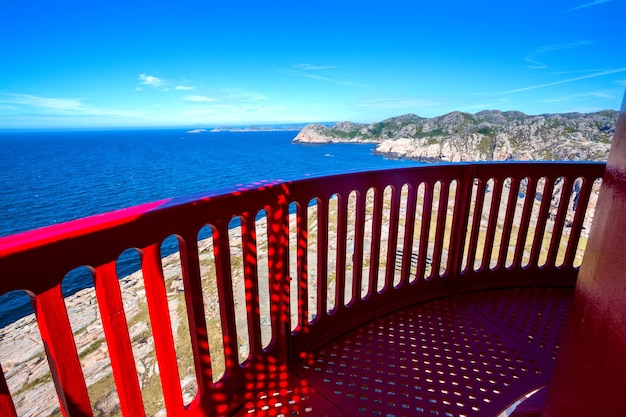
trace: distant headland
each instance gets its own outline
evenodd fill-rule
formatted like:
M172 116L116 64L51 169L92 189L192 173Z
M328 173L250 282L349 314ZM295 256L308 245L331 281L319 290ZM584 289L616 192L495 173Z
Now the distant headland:
M285 131L300 131L308 125L308 123L300 123L296 124L278 124L239 126L221 126L210 128L198 128L186 131L186 133L191 134L213 133L218 132L262 132ZM330 122L328 123L321 123L320 126L330 126L335 122Z
M292 142L310 144L333 143L376 143L374 153L390 158L404 158L427 162L444 162L503 160L583 160L606 161L618 115L617 111L608 110L592 113L567 113L530 116L518 111L507 111L489 110L473 114L455 111L439 117L423 118L412 113L369 124L362 124L350 122L340 122L333 125L308 124L298 134Z

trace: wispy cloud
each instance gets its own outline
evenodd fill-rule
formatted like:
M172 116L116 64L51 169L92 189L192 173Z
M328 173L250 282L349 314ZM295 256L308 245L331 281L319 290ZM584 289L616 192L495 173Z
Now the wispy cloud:
M88 107L84 105L80 99L72 98L54 98L37 96L26 94L8 94L0 97L0 103L32 107L58 112L76 112L88 110Z
M339 80L315 74L307 74L305 73L300 75L303 76L303 77L318 80L324 81L336 84L351 86L354 86L367 87L367 85L362 84L349 81L341 80Z
M28 120L47 120L46 125L51 120L71 120L70 124L80 124L81 120L85 122L96 120L102 120L114 118L118 120L128 120L132 119L137 120L144 117L144 113L130 110L110 109L95 107L84 103L81 99L75 98L44 97L35 95L15 93L8 94L0 94L0 110L8 111L8 113L2 115L5 119L12 118L17 121L26 116Z
M193 90L194 88L195 87L183 85L179 85L174 88L176 90Z
M564 103L577 102L584 101L590 99L605 99L610 100L615 99L616 96L613 94L605 92L598 91L596 92L589 92L585 93L568 95L564 96L550 98L539 101L545 103Z
M588 2L572 8L565 11L567 12L565 13L569 12L595 6L606 3L607 3L613 0L596 0L594 1Z
M550 74L559 75L576 74L589 73L600 72L604 70L597 68L593 68L595 69L576 70L564 71L554 71L550 72Z
M489 109L496 109L500 108L509 101L506 99L501 99L491 102L487 102L463 106L458 108L460 111L473 112Z
M120 126L137 126L161 124L234 123L232 122L253 123L281 122L288 120L298 121L309 120L305 117L289 115L289 109L282 104L272 103L268 96L257 92L239 89L225 89L213 92L209 95L186 95L181 99L185 102L168 101L172 106L165 106L158 102L145 106L140 110L117 108L103 108L90 105L86 100L80 98L60 97L52 97L15 93L0 93L0 127L17 126L22 127L63 125L68 126L109 126L112 122Z
M224 98L225 100L241 102L256 102L266 100L268 99L268 96L264 94L252 91L241 90L237 89L231 89L229 90L224 90Z
M189 96L185 97L185 101L192 103L206 103L218 101L216 98L208 97L209 96L196 95L192 95L194 96Z
M413 108L416 109L428 107L433 107L442 105L442 102L427 98L412 98L380 98L363 100L357 103L357 107L371 109L409 109Z
M317 66L306 63L303 63L299 64L295 64L293 67L296 69L306 71L316 71L330 69L334 69L337 67L335 66L330 65L324 66Z
M141 82L141 84L146 85L148 85L154 87L159 87L163 85L164 81L160 78L154 76L148 75L142 73L141 75L140 73L138 78Z
M499 94L505 94L522 92L530 90L538 89L577 81L587 79L605 76L614 74L619 73L626 72L626 67L625 67L602 71L578 77L570 78L549 83L534 85L512 90L504 91Z
M579 41L570 43L544 46L536 49L526 56L525 60L529 63L528 68L533 69L543 69L548 68L548 65L538 60L540 56L550 52L577 48L590 45L594 43L590 41Z
M370 86L350 81L342 80L317 73L315 72L320 72L324 73L324 71L337 68L331 65L323 66L319 66L303 63L293 65L292 69L282 71L288 74L311 79L342 85L362 87L368 87Z

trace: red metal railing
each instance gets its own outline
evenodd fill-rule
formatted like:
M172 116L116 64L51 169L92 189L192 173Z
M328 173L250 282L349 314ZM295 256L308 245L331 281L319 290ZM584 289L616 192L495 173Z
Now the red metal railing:
M116 264L121 253L132 247L139 253L148 313L165 411L171 416L229 415L251 400L259 410L272 399L255 400L257 393L281 389L306 392L308 387L287 371L291 364L345 332L382 315L416 303L466 291L534 285L569 286L574 284L584 244L581 234L588 225L588 206L604 170L604 163L487 163L422 166L415 168L340 175L289 182L260 183L222 195L210 194L157 202L0 239L0 294L25 290L30 296L63 415L93 415L92 403L61 288L67 272L86 265L93 278L99 312L121 413L125 416L145 416L145 390L137 375L136 360ZM188 405L183 398L177 349L160 246L170 236L177 238L185 308L197 393ZM206 284L199 231L207 229L215 273L223 364L218 366L207 319ZM5 377L6 369L0 373L0 416L16 416L10 379Z

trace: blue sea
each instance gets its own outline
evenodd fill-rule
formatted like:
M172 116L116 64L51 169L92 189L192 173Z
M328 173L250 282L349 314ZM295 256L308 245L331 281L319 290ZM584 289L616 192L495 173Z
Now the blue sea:
M215 132L189 133L181 128L164 130L34 131L0 132L0 237L74 219L153 201L206 191L223 189L260 180L282 179L286 180L337 173L411 166L419 163L405 160L390 160L372 154L373 144L304 145L291 143L298 131L248 132ZM0 298L0 328L33 310L25 293L11 293ZM78 277L63 287L67 295L94 284L84 278ZM130 274L132 267L128 265L123 272ZM0 280L12 278L0 275Z

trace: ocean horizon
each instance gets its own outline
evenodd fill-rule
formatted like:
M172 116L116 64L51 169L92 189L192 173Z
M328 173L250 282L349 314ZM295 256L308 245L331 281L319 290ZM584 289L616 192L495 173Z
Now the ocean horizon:
M337 144L307 145L291 143L298 131L227 131L190 133L189 129L162 129L6 131L0 133L0 178L3 185L0 189L0 237L154 201L205 192L226 190L232 187L262 180L286 180L359 171L395 168L420 165L417 161L387 159L373 154L374 144ZM26 292L20 291L0 296L0 328L32 312ZM94 284L88 276L77 274L64 281L63 292L67 296ZM133 273L137 266L121 258L118 268L122 276ZM3 275L0 279L14 279Z

